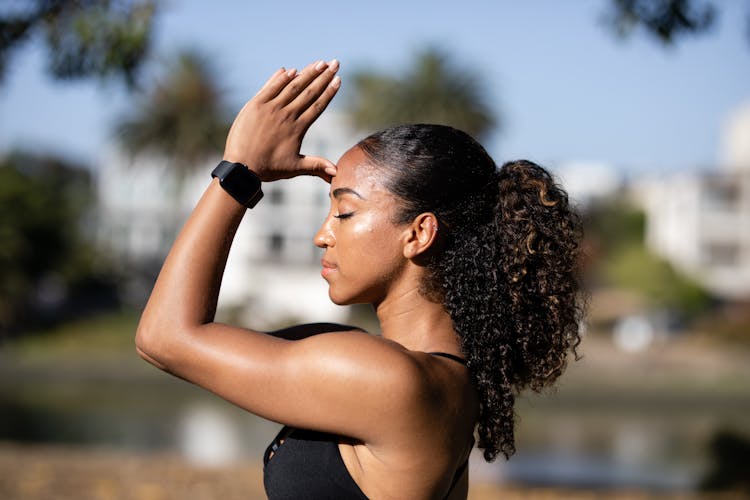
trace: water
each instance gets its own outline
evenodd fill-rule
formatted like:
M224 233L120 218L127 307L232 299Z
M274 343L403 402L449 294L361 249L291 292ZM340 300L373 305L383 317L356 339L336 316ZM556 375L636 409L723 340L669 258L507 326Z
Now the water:
M240 458L259 458L267 440L272 438L279 426L248 413L192 385L165 377L167 382L149 386L105 383L100 385L85 384L69 385L48 385L34 389L25 384L23 392L0 390L0 439L34 443L56 443L92 445L151 451L176 451L197 463L220 465Z
M573 403L543 398L518 404L517 453L508 463L502 457L492 464L485 463L477 449L472 457L472 478L486 481L576 487L621 487L671 491L693 489L710 464L707 449L711 437L721 428L729 428L750 436L750 425L747 421L747 402L715 402L683 401L667 403L617 401L595 404ZM85 383L26 383L15 390L0 384L0 440L81 444L143 450L176 451L197 464L220 465L241 458L258 460L279 426L243 411L218 398L184 382L164 377L157 383L138 384L89 381Z

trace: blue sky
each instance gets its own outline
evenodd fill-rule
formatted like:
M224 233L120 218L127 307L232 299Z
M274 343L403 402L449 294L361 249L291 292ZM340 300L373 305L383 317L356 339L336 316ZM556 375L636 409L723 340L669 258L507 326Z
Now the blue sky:
M334 106L345 105L347 77L354 70L368 67L395 73L406 70L415 53L427 45L440 47L453 56L455 63L482 76L495 110L499 112L504 127L484 143L498 162L523 157L551 166L572 162L607 163L629 171L692 169L709 167L716 162L723 122L732 111L750 99L750 43L746 37L747 2L736 0L721 1L722 14L712 34L686 39L671 48L662 46L643 33L621 41L601 24L610 0L467 1L295 2L258 3L242 1L169 0L158 20L155 42L156 57L148 71L157 72L162 61L183 47L197 48L210 55L231 103L238 109L278 66L301 66L314 59L336 57L342 61L343 90ZM28 44L14 56L6 82L0 89L0 151L19 146L34 150L59 152L95 166L111 139L112 122L128 108L128 96L120 86L87 81L60 84L45 77L44 52L39 44Z

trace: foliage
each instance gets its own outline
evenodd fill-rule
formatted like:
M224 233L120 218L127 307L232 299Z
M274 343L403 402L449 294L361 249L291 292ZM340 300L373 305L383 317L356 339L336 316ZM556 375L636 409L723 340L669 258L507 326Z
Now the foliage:
M598 250L606 253L615 249L634 244L642 245L644 241L645 223L645 213L635 207L621 196L616 196L603 201L595 202L587 208L585 215L586 234L589 240L593 240Z
M59 361L72 359L78 362L86 358L100 358L106 355L121 355L134 358L133 337L138 321L139 313L135 310L125 309L101 313L37 330L32 330L22 337L10 342L4 347L12 350L14 359L33 359L48 362L52 359Z
M710 303L710 295L699 284L687 277L677 272L668 262L652 254L642 245L632 245L619 248L610 254L604 264L604 276L607 281L617 286L641 293L652 303L657 306L678 311L686 315L691 316L704 310Z
M353 94L351 98L350 113L356 127L370 131L407 123L429 123L450 125L467 132L474 137L480 138L488 133L497 124L479 75L465 68L459 68L446 54L434 49L429 49L417 55L411 70L400 76L394 76L364 71L357 72L353 78Z
M93 252L86 243L79 226L86 214L90 199L90 179L87 171L54 158L39 157L16 153L0 161L0 287L0 333L6 333L23 322L39 318L40 314L59 305L72 289L92 286L95 274Z
M122 118L116 126L116 135L125 149L133 154L149 153L165 157L174 162L178 171L186 172L209 154L221 152L231 119L218 84L213 76L214 72L205 57L193 52L183 52L174 59L161 79L155 82L153 87L141 92L134 110L130 115Z
M21 7L14 9L6 9L0 15L0 80L6 74L10 53L39 31L49 51L48 64L50 73L57 79L85 78L93 76L122 78L130 87L136 83L138 72L150 49L154 16L157 10L158 0L27 0L15 3Z
M701 490L712 491L727 491L734 492L738 498L746 498L750 491L750 477L747 472L747 465L750 460L750 438L734 431L727 429L723 429L714 434L709 444L712 463L708 472L702 479L699 486Z
M704 32L711 28L716 17L717 9L713 3L700 0L612 0L611 11L607 20L621 36L629 35L636 27L641 26L664 43L671 43L677 38L687 34L696 34Z
M705 310L710 304L711 298L707 291L696 282L676 270L665 260L649 252L644 242L645 214L619 195L590 207L584 217L586 238L594 260L592 271L595 275L593 281L603 284L622 288L635 292L643 296L656 306L670 309L688 316L692 316Z

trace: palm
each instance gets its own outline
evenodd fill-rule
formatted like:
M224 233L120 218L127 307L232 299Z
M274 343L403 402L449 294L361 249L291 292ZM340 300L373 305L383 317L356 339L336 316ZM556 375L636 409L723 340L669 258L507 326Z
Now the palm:
M404 123L431 123L451 125L480 138L491 130L497 123L482 91L479 77L452 67L443 55L434 50L429 50L418 56L413 71L399 78L367 72L355 74L353 104L350 110L355 126L364 129L371 130Z
M174 163L178 176L186 174L209 155L221 152L230 122L218 86L212 77L205 59L194 53L185 52L179 56L162 81L157 82L153 89L143 95L134 112L121 120L116 129L120 141L126 150L134 154L148 153L164 157Z

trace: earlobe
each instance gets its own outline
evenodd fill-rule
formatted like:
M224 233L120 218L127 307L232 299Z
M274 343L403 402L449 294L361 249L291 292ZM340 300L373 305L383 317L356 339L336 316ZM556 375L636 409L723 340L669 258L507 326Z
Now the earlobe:
M438 233L439 223L436 216L432 213L422 213L415 218L408 228L409 233L404 248L404 256L409 259L413 259L425 252L434 245Z

